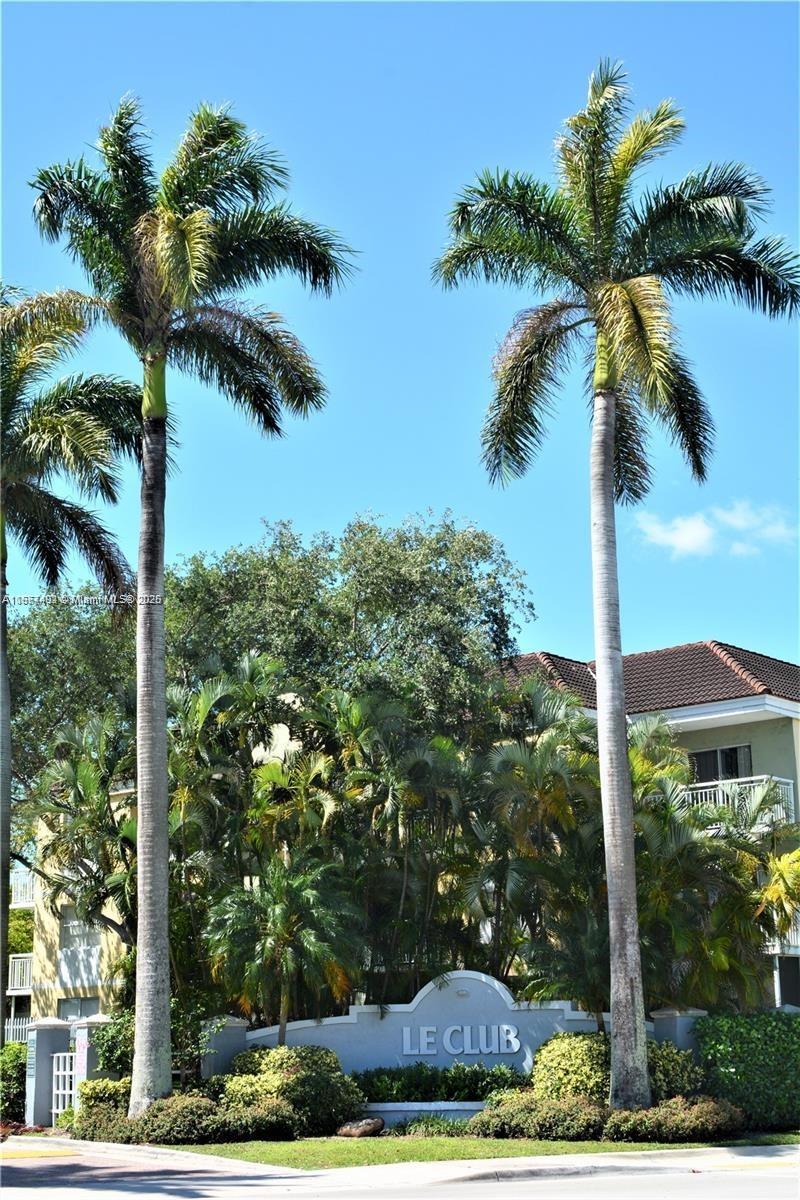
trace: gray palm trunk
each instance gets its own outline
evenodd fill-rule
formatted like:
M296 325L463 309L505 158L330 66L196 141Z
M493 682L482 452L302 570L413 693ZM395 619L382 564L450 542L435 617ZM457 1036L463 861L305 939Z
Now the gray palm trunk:
M282 981L280 991L279 1028L277 1044L281 1046L285 1045L290 999L289 985L287 981Z
M611 1049L611 1108L648 1107L651 1099L647 1062L645 1021L638 922L631 777L627 751L626 714L622 660L615 518L614 453L616 400L613 389L597 389L594 398L590 459L591 538L598 740L609 917Z
M8 974L8 948L10 885L11 772L10 690L8 665L7 584L5 556L0 565L0 1047L5 1043L5 1023Z
M141 1114L152 1101L171 1092L170 986L169 961L168 900L169 845L168 834L167 737L164 613L164 519L166 480L166 419L146 416L143 425L140 540L139 544L137 614L137 880L138 918L136 972L136 1014L130 1116Z

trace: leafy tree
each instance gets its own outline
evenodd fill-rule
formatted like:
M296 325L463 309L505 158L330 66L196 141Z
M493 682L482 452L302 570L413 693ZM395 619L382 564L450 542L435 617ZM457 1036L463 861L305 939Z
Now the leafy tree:
M434 270L445 287L480 279L511 284L554 297L519 313L494 363L495 392L484 427L483 454L491 479L503 482L526 473L544 438L547 419L565 368L582 346L591 368L590 496L598 719L610 924L613 1107L647 1106L649 1099L636 891L631 783L627 757L614 502L637 502L647 493L650 477L646 448L647 423L659 423L680 446L696 479L705 479L712 440L711 416L679 346L670 311L669 296L730 297L772 317L796 311L800 297L800 275L796 258L780 239L758 234L768 189L762 181L738 164L710 165L673 184L636 195L637 172L679 140L685 124L672 100L628 119L628 93L622 68L604 61L590 79L586 107L569 119L555 146L559 179L555 188L524 173L486 172L458 198L450 217L452 240Z
M64 236L70 253L82 264L96 295L75 301L82 315L110 323L137 354L143 370L141 508L137 609L137 775L140 862L138 876L137 1024L130 1115L137 1116L156 1098L170 1093L168 930L167 724L164 631L164 516L167 458L167 362L217 388L267 435L280 435L284 411L303 416L323 406L326 390L307 352L275 312L241 303L234 297L249 285L289 270L316 290L329 293L346 275L345 247L326 230L294 215L276 196L287 184L287 171L277 155L249 132L226 108L198 107L167 169L157 178L137 102L124 99L98 137L99 170L81 159L38 171L34 217L43 236L53 242Z
M70 550L78 550L106 590L123 593L129 580L129 569L108 530L95 515L74 500L59 495L53 486L71 482L83 499L117 500L117 456L138 452L137 428L134 418L140 395L135 388L113 377L76 375L48 382L49 373L78 345L85 325L73 309L73 294L63 292L29 298L14 289L0 289L0 382L2 386L2 476L0 480L0 895L8 891L10 863L12 782L11 697L8 659L8 539L16 540L46 587L54 587L63 575ZM7 906L0 906L0 1043L4 1037L8 951Z
M485 531L460 527L448 513L440 520L415 518L388 530L369 517L357 517L338 538L322 533L307 545L288 523L268 527L263 539L256 547L232 550L219 557L197 555L168 573L167 639L170 674L190 684L217 671L231 671L244 652L252 648L280 660L307 692L326 686L358 694L374 692L405 699L422 725L442 733L464 730L466 714L483 700L486 675L513 652L516 620L532 618L533 610L522 575L509 561L500 543Z

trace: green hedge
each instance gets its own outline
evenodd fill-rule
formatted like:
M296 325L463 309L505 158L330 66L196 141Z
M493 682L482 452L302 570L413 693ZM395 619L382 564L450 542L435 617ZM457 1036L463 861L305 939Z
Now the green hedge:
M534 1095L541 1100L574 1095L587 1096L599 1103L606 1103L610 1090L610 1043L608 1035L601 1033L558 1033L540 1047L534 1059L532 1088ZM648 1062L653 1098L656 1103L675 1096L696 1094L702 1086L704 1073L695 1063L690 1051L681 1051L672 1042L647 1042Z
M19 1043L8 1043L0 1051L0 1120L12 1122L25 1122L26 1056L27 1052L26 1045Z
M485 1109L471 1118L465 1130L469 1135L490 1138L526 1138L550 1140L578 1141L598 1139L602 1134L606 1113L604 1107L587 1097L570 1095L559 1098L536 1098L530 1089L507 1091L492 1098Z
M481 1063L465 1063L457 1060L450 1067L440 1068L421 1061L409 1066L379 1068L351 1074L352 1078L370 1102L482 1101L496 1090L524 1086L528 1078L516 1069L502 1065L489 1067Z
M725 1100L702 1096L684 1097L680 1096L665 1101L653 1108L642 1110L618 1110L611 1113L605 1123L603 1135L606 1140L630 1142L708 1142L731 1137L741 1132L746 1127L743 1111Z
M773 1011L744 1015L702 1017L694 1025L699 1058L706 1075L708 1092L728 1100L743 1109L749 1127L757 1129L800 1129L800 1015Z

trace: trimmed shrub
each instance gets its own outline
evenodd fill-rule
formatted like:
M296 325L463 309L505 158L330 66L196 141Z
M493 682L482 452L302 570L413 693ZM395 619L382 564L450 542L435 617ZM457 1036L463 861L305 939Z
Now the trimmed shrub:
M491 1105L471 1118L467 1125L467 1133L472 1136L498 1138L527 1138L546 1140L580 1141L598 1138L603 1132L606 1110L599 1104L587 1097L571 1096L544 1099L535 1097L531 1091L526 1089L506 1092L492 1100Z
M502 1065L489 1067L482 1063L466 1063L459 1060L445 1068L438 1068L422 1061L409 1066L379 1068L351 1074L352 1078L370 1102L391 1102L485 1100L494 1090L525 1086L528 1078L516 1069Z
M696 1095L703 1088L704 1074L702 1069L695 1061L692 1052L688 1050L680 1050L674 1043L667 1041L660 1043L648 1040L647 1047L649 1073L653 1100L656 1104L674 1097L685 1097Z
M73 1125L73 1133L76 1138L91 1141L116 1142L126 1144L139 1142L140 1119L128 1120L124 1109L115 1104L96 1102L86 1106L82 1103L77 1111Z
M234 1074L226 1078L224 1086L224 1100L226 1104L247 1106L271 1098L284 1100L292 1107L298 1117L298 1132L304 1135L331 1135L340 1125L361 1115L365 1100L362 1092L351 1078L343 1074L338 1058L334 1052L320 1047L309 1046L283 1047L249 1050L235 1057L233 1065Z
M166 1098L154 1101L138 1121L138 1136L141 1141L158 1144L200 1144L218 1140L222 1124L218 1117L218 1110L213 1101L197 1094L176 1094Z
M714 1096L728 1100L742 1109L749 1127L756 1129L794 1129L800 1126L800 1015L774 1011L750 1014L699 1018L694 1027L700 1061L705 1071L708 1091Z
M244 1141L254 1139L273 1141L287 1141L296 1139L299 1126L297 1115L291 1106L283 1100L275 1099L264 1099L253 1105L249 1106L231 1104L219 1107L216 1115L218 1130L215 1140L226 1141Z
M0 1120L7 1122L25 1122L25 1090L27 1046L21 1043L8 1043L0 1051Z
M611 1141L644 1142L707 1142L731 1137L744 1129L745 1119L741 1110L725 1100L716 1100L707 1096L674 1097L650 1109L634 1110L619 1110L611 1113L604 1127L604 1137Z
M606 1103L610 1089L610 1041L608 1035L601 1033L558 1033L540 1047L534 1060L532 1089L537 1098L558 1098L568 1095L585 1095L600 1103ZM672 1042L647 1042L648 1062L653 1098L657 1102L677 1095L689 1095L698 1092L703 1083L703 1072L695 1063L691 1052L679 1050Z
M92 1080L86 1080L80 1083L78 1088L80 1105L79 1111L85 1111L95 1106L109 1106L127 1113L130 1098L131 1082L131 1077L125 1077L118 1080L104 1078Z

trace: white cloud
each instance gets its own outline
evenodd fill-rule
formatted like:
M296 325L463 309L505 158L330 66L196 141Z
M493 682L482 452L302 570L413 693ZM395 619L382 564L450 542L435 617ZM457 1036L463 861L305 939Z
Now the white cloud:
M672 552L673 557L680 557L692 555L709 555L714 551L715 530L705 516L701 513L665 521L652 514L642 513L637 515L637 522L647 541L653 544L668 547Z
M746 499L739 499L726 506L718 506L702 512L665 519L648 512L637 514L636 521L647 542L668 548L674 558L689 556L707 556L716 552L726 552L736 557L750 557L760 554L765 545L791 544L797 536L797 529L790 523L784 510L774 505L758 506Z

